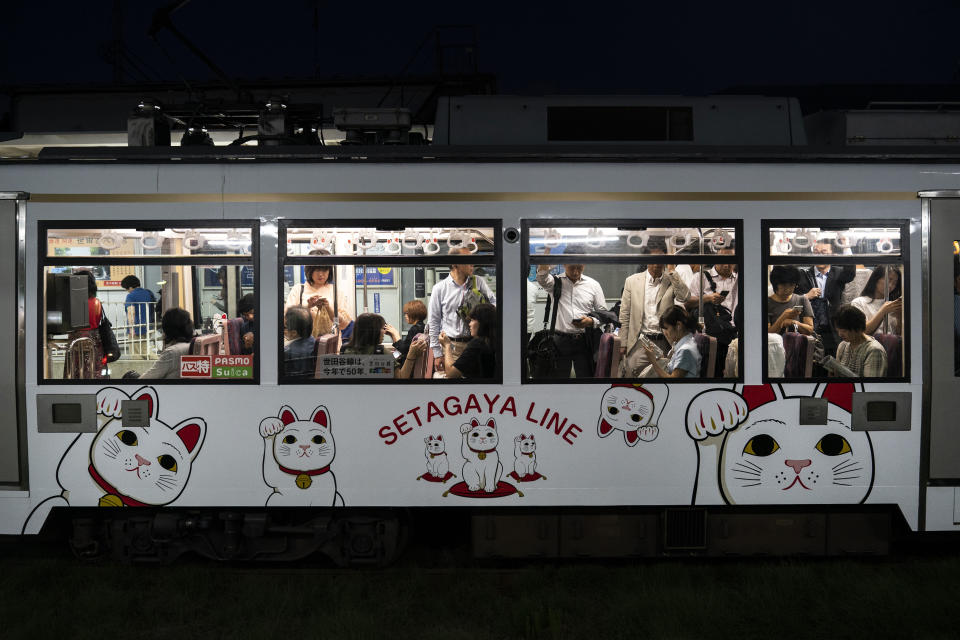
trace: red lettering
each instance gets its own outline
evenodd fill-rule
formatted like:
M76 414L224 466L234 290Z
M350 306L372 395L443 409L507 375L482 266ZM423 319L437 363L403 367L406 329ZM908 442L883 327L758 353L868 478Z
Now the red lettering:
M434 416L441 418L443 417L443 413L441 412L439 408L434 402L430 401L427 406L427 422L430 422Z
M493 407L495 403L499 398L499 394L495 395L491 400L487 394L483 394L484 398L488 405L488 413L493 413L494 411Z
M403 421L402 415L396 417L393 421L393 423L400 435L405 435L410 432L413 428L408 428L405 430L402 428L407 425L406 421Z
M511 412L514 417L517 417L517 412L516 407L513 396L508 396L503 406L500 411L501 415L507 412Z
M568 444L572 445L574 444L573 439L577 438L579 433L582 432L582 429L572 422L562 437Z
M391 445L395 443L398 439L397 434L392 431L389 426L383 426L379 431L379 436L384 439L386 445Z
M561 435L560 434L567 422L567 418L564 418L561 424L559 420L559 415L555 410L553 414L546 426L549 431L552 427L557 435Z
M448 415L453 416L460 415L462 411L459 403L459 399L455 396L449 396L444 401L444 409ZM453 410L450 406L452 400L453 402Z
M526 420L535 424L539 421L535 418L531 418L531 416L535 407L535 402L531 402L531 403L526 414Z
M422 407L418 406L406 412L408 414L413 416L416 421L418 427L422 426L422 422L417 413Z
M477 413L481 412L481 408L478 399L475 394L469 394L466 405L464 407L464 414L472 410L476 411Z

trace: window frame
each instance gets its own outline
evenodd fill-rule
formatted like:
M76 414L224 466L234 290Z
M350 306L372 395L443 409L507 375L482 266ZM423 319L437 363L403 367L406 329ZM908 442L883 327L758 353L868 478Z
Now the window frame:
M520 219L521 235L520 244L522 252L523 274L529 274L531 265L544 264L557 264L564 261L565 256L553 255L531 255L529 245L531 228L548 227L559 228L582 227L613 227L626 230L639 230L651 228L733 228L735 233L735 252L731 260L723 262L737 264L737 274L743 273L744 261L743 242L744 222L742 218L729 219L725 218L710 219L696 218L617 218L581 219ZM521 385L558 384L614 384L625 383L704 384L710 382L726 384L742 383L744 379L744 348L738 351L738 376L726 378L640 378L594 377L584 380L573 378L560 379L538 378L529 378L526 357L527 344L523 343L520 350ZM577 264L708 264L702 255L651 254L598 256L570 254ZM526 335L526 320L528 311L526 289L521 287L521 315L519 319L521 336ZM738 306L744 303L744 290L743 279L738 275L737 282ZM738 337L743 337L743 327L738 327Z
M328 265L333 266L386 266L400 268L406 267L447 266L456 264L491 265L496 268L496 294L500 300L503 292L503 244L501 219L483 218L464 220L441 218L424 218L399 221L395 219L373 218L326 218L320 219L282 218L277 221L278 252L277 294L278 298L277 371L278 385L407 385L503 384L503 333L504 321L501 304L497 305L498 312L497 367L494 377L485 379L383 378L346 378L326 379L293 377L285 375L284 354L284 321L283 317L285 272L286 266ZM301 227L320 229L359 228L373 228L387 230L410 227L445 228L492 227L493 251L491 255L470 254L466 255L383 255L367 256L363 255L287 256L287 229Z
M771 256L770 236L771 229L788 228L815 228L826 231L868 227L872 225L863 219L792 219L761 219L761 286L760 325L766 334L769 278L767 274L771 266L782 265L806 267L824 260L816 254L790 256ZM816 383L844 383L899 384L911 382L911 362L909 342L906 338L910 325L910 304L912 296L911 287L902 285L903 315L904 321L901 327L901 349L905 376L874 378L860 377L854 378L835 376L802 378L793 377L773 378L768 375L768 356L766 343L761 345L762 380L763 384ZM879 218L873 226L898 227L900 231L900 255L831 255L830 265L873 264L878 266L886 264L900 266L902 283L909 284L910 220L905 218Z
M47 219L38 221L38 271L37 294L38 304L37 325L37 385L70 385L99 386L119 384L130 385L180 385L191 384L214 385L260 385L261 341L260 323L256 323L254 329L253 373L251 379L178 378L174 379L112 378L83 380L44 378L42 365L46 347L42 338L45 334L46 302L44 294L46 268L60 266L77 267L79 262L87 261L87 256L52 257L48 255L48 231L52 229L104 229L131 228L141 231L160 231L172 228L204 229L209 228L250 228L250 256L214 255L192 256L157 255L128 257L90 256L89 262L96 265L139 266L251 266L254 271L255 314L260 315L260 220L247 218L229 219L220 218L155 220L145 221L125 218L116 220L69 220Z

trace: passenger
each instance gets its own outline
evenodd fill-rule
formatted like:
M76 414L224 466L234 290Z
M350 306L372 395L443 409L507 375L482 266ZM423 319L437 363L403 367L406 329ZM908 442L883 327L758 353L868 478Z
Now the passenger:
M78 338L88 338L92 341L94 348L93 377L98 379L103 377L103 366L105 362L103 345L99 333L100 322L103 312L101 303L97 297L98 289L94 275L88 270L77 270L71 275L78 276L86 276L88 281L87 290L88 296L87 303L89 327L76 329L68 333L68 345ZM85 368L81 362L73 365L73 374L82 375ZM65 360L64 378L71 374L70 368Z
M804 296L793 293L801 278L800 270L792 266L777 265L771 269L769 279L773 289L773 293L768 299L767 306L768 332L781 334L787 331L796 331L806 335L813 334L813 311L809 300Z
M899 269L891 266L878 266L872 272L860 295L852 301L851 305L861 310L867 319L866 324L866 334L873 335L883 332L883 319L889 316L887 332L900 335L901 331L902 316L901 279ZM885 280L884 272L888 272Z
M424 333L425 327L425 320L427 316L427 309L423 302L419 300L411 300L403 306L404 319L406 323L412 325L404 339L394 339L394 347L400 355L397 362L401 367L406 359L409 348L418 334ZM390 333L391 326L387 325L387 332Z
M842 295L846 284L852 281L856 273L854 265L840 266L833 268L828 264L818 264L801 270L801 280L794 293L803 294L811 303L814 320L814 330L821 337L826 353L835 353L838 341L835 329L835 317L842 303ZM826 256L833 255L833 244L830 240L820 239L815 244L813 250L815 254ZM814 375L821 376L826 375L826 371L817 363Z
M388 326L382 316L370 312L358 315L350 342L341 348L341 354L371 355L384 353L382 342ZM412 374L416 361L420 358L427 347L426 341L421 339L412 341L403 365L394 367L394 376L398 378L409 378Z
M467 323L470 312L475 305L484 302L496 305L496 298L484 279L473 275L474 265L456 264L450 266L450 275L435 285L431 293L428 323L430 344L434 354L435 370L440 371L453 364L463 351L471 339ZM455 247L449 251L449 255L469 255L467 248ZM450 339L449 346L443 349L438 338L444 332Z
M253 293L242 296L238 303L238 311L243 321L240 329L241 343L241 354L252 354L254 350L255 310L255 297Z
M589 314L593 312L606 310L604 294L600 285L597 281L583 274L584 264L565 264L563 276L558 276L560 283L560 301L557 309L555 338L557 350L556 366L550 374L550 378L568 378L570 374L571 362L577 378L589 378L594 376L594 354L584 330L594 326L595 320ZM549 303L552 309L555 278L550 272L554 266L540 264L537 268L537 283L548 293Z
M471 311L469 318L469 327L471 339L461 355L446 372L446 378L467 378L488 379L496 376L497 308L490 304L480 304ZM440 337L441 343L446 343L449 339L443 332Z
M155 320L155 304L156 300L153 292L143 288L140 279L134 275L128 275L121 280L121 287L127 291L124 305L129 326L128 337L132 346L131 355L139 357L146 357L147 351L148 322Z
M836 358L839 363L854 373L856 377L871 378L886 377L888 364L886 352L883 346L872 337L866 334L866 317L862 311L852 305L844 305L839 310L836 318L839 336L843 340L836 350Z
M716 312L715 319L705 318L705 333L717 339L717 365L714 374L722 377L722 367L731 341L738 336L742 318L738 311L739 294L738 277L735 264L714 264L711 269L702 269L694 275L689 286L690 293L684 304L686 310L699 316L701 291L704 305L708 303L727 309L730 313L729 319ZM735 248L731 245L717 251L718 256L731 256L735 254Z
M699 377L701 361L700 353L694 338L694 334L699 327L698 318L693 314L689 314L680 306L673 306L660 317L659 324L660 329L672 347L668 355L669 359L666 366L661 366L651 345L642 345L657 377L668 378L690 378Z
M333 332L334 326L334 319L337 315L334 310L335 296L334 283L334 267L327 265L310 265L304 267L305 283L293 286L285 303L284 311L295 306L302 306L309 309L313 320L312 336L316 338ZM310 251L308 255L330 255L329 251L322 249L315 249Z
M290 377L307 378L313 378L315 374L316 360L316 341L312 334L313 323L311 313L306 307L296 306L288 308L284 315L285 329L284 333L285 339L289 341L284 349L285 374Z
M142 378L165 379L173 379L180 378L180 357L188 354L191 340L194 336L194 325L188 312L182 308L176 307L166 310L161 319L161 325L164 341L164 347L159 355L159 359L146 371L138 376Z
M670 347L660 329L660 316L676 305L683 305L689 294L689 289L680 276L672 269L665 270L664 264L649 264L644 272L633 274L626 278L622 295L619 315L621 344L621 358L633 347L640 334L656 344L665 354ZM649 363L646 356L646 351L642 351L633 365L644 369ZM666 253L665 245L659 246L648 244L649 254L662 255Z
M227 313L227 266L220 266L217 272L218 283L220 287L220 291L214 295L211 301L214 307L221 313Z

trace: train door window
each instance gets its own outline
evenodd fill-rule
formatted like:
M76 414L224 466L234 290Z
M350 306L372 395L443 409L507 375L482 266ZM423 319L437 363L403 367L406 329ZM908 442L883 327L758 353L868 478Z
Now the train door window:
M501 380L501 323L496 305L500 270L499 221L481 221L470 223L364 221L362 228L356 221L326 222L320 228L315 221L283 221L280 227L281 246L285 246L280 283L281 298L280 381L287 383L430 381L452 381L456 379L481 379L492 382Z
M765 323L767 348L763 350L767 378L785 380L823 379L827 378L905 380L907 368L907 281L907 221L892 220L869 228L856 223L764 222Z
M581 222L556 221L547 226L525 222L522 230L526 256L521 276L528 282L523 302L526 315L523 362L525 382L579 381L586 378L610 381L653 377L680 381L740 377L740 301L742 290L739 275L743 263L737 241L742 235L741 221L605 221L589 228Z
M181 223L149 224L128 222L104 227L56 222L41 223L40 332L41 382L69 380L102 382L106 378L119 382L182 380L231 382L258 381L256 315L258 310L256 256L259 229L254 223L224 228L223 222L185 222Z

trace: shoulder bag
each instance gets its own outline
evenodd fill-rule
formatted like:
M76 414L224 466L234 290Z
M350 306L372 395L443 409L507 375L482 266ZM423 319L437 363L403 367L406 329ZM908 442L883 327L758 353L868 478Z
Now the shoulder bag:
M555 339L555 329L557 312L562 284L560 278L555 276L552 297L552 314L551 310L551 299L546 300L544 310L543 329L533 334L528 342L526 356L529 372L532 377L543 378L548 377L556 367L558 354Z

